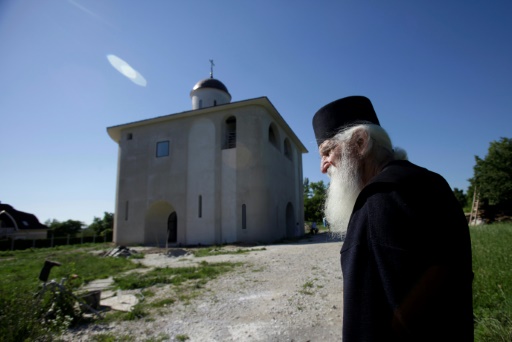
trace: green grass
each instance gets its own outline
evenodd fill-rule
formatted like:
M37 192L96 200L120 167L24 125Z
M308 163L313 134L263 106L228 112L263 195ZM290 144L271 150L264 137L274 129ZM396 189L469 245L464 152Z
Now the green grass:
M215 278L221 274L230 271L236 266L240 265L240 263L209 263L203 260L198 267L163 268L156 268L143 274L139 274L133 273L116 277L114 277L115 286L122 290L139 289L145 288L156 285L169 284L178 286L187 281L194 280L196 284L204 285L210 280Z
M135 337L128 335L115 335L111 333L100 333L102 334L97 334L92 336L91 339L92 342L130 342L135 341Z
M19 292L31 291L35 292L41 282L38 277L45 260L48 259L54 261L60 262L61 266L53 268L50 274L50 279L60 280L62 278L66 278L73 274L79 275L73 281L75 288L92 280L106 278L110 275L120 272L140 267L126 259L122 258L107 258L90 253L99 249L98 244L90 244L79 247L73 246L61 246L52 248L34 249L30 249L19 251L0 252L0 273L2 276L0 279L0 292L15 290ZM110 249L110 245L104 244L104 250Z
M42 322L39 318L40 312L45 303L44 299L40 300L33 296L41 287L41 281L37 278L46 259L61 262L61 266L52 268L49 279L56 279L67 278L76 273L78 277L67 283L70 288L76 288L81 285L95 279L105 278L112 274L140 267L128 260L121 258L106 258L90 253L99 249L109 250L111 246L107 244L90 244L79 246L61 246L52 248L36 249L30 249L19 251L6 251L0 252L0 310L0 341L30 341L39 338L44 341L44 337L61 332L69 323L76 323L76 317L68 317L69 312L60 312L58 320Z
M512 341L512 224L496 224L471 227L472 248L473 256L473 269L475 276L473 284L473 294L474 312L476 321L475 330L475 341Z
M53 248L0 252L0 323L0 341L10 342L17 341L52 340L63 327L42 324L37 315L39 302L34 298L34 293L40 288L39 273L46 259L62 262L62 266L53 268L49 279L59 279L76 273L79 277L73 280L75 286L97 279L106 278L140 266L124 258L106 258L90 252L100 249L109 250L111 245L90 244L78 246L61 246ZM473 258L474 284L475 341L483 342L492 341L512 341L512 223L471 227ZM200 288L210 280L241 265L236 263L211 263L202 262L197 267L163 268L152 270L142 275L137 273L115 277L117 286L122 289L142 289L147 301L138 304L132 313L116 313L105 320L136 319L149 319L150 309L171 305L176 300L187 301L196 296ZM175 289L175 297L171 298L154 300L152 287L171 286ZM253 249L229 251L218 247L200 248L205 255L236 254L265 249ZM300 292L311 294L314 287L314 280L308 280L302 287ZM120 336L98 335L96 341L120 341ZM179 335L174 338L188 339L187 335Z
M168 268L157 268L142 274L138 272L122 275L126 271L143 267L124 258L103 257L101 253L112 249L110 244L92 244L77 246L61 246L53 248L0 252L0 322L0 341L29 341L54 339L69 326L76 323L73 310L65 311L58 311L58 319L53 317L45 322L41 320L41 309L47 301L51 305L51 301L37 299L33 296L41 287L41 282L38 277L45 260L59 261L61 265L52 269L49 279L70 279L67 283L70 289L77 289L82 285L93 280L114 276L114 286L120 289L142 289L146 300L139 303L129 313L115 312L108 313L102 321L107 322L123 320L136 320L140 319L151 320L151 309L166 307L179 300L186 303L199 294L199 290L210 280L237 267L240 263L208 263L203 261L196 267ZM172 286L175 296L171 298L152 298L153 292L152 287ZM96 337L104 341L115 340L113 336L106 335ZM79 275L71 280L72 274ZM69 302L74 303L73 299L69 296ZM70 309L66 302L65 308ZM83 318L78 313L77 318Z

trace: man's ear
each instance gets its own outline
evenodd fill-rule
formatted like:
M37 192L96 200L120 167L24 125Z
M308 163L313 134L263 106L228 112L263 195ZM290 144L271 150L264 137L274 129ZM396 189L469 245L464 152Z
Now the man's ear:
M354 149L354 150L360 158L364 157L367 153L369 148L369 136L368 132L364 129L363 128L359 128L354 131L352 136L351 139L351 144Z

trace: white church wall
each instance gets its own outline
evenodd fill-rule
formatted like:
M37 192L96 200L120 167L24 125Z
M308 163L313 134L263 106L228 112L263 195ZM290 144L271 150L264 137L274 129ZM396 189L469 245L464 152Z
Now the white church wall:
M115 231L114 241L118 244L127 245L144 241L144 211L139 208L145 208L146 200L145 174L140 174L140 163L144 155L141 151L146 144L142 141L138 141L128 140L126 132L123 132L122 139L119 143L118 162L118 171L117 186L118 190L116 198L116 214L114 231Z
M267 172L267 183L269 186L270 198L268 202L269 207L269 211L276 211L276 218L272 226L272 236L276 239L280 239L286 237L297 236L296 229L289 228L292 219L294 227L300 222L297 209L301 205L297 194L296 183L297 175L295 171L297 167L296 160L296 147L281 126L277 124L272 116L267 116L265 121L263 121L263 127L266 131L267 135L262 141L264 150L266 150L265 157L262 162ZM271 140L267 129L272 125L277 142L277 147ZM293 209L293 217L290 217L288 211L289 203ZM285 140L287 146L285 149Z
M239 151L249 161L238 167L237 189L239 194L238 207L246 203L247 217L247 228L238 230L240 237L247 241L257 241L270 242L283 237L284 226L282 225L279 210L280 204L278 192L281 187L278 181L274 180L281 171L280 159L282 153L268 142L268 129L271 119L267 109L261 106L249 106L238 116L242 119L239 126L240 144L244 148Z
M237 236L237 192L236 152L237 152L236 148L222 150L221 179L220 189L221 193L221 243L228 243L238 241Z
M202 118L194 121L190 130L188 137L188 159L187 170L188 174L187 185L187 244L215 244L215 218L214 214L216 205L215 200L215 159L217 155L215 140L215 127L211 120ZM199 217L199 196L201 196L201 217Z

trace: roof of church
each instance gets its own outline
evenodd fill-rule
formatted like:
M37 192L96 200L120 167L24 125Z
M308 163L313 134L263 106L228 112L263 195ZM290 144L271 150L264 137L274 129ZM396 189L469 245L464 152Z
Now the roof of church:
M114 126L107 127L107 131L112 140L119 143L121 136L121 131L129 127L134 127L145 124L154 123L176 118L187 116L194 116L202 114L225 110L228 108L235 108L250 105L260 105L268 109L271 114L276 118L279 123L288 134L292 140L296 142L299 149L302 153L307 153L308 151L277 110L266 96L256 98L233 102L225 104L203 108L202 109L190 110L178 113L165 115Z
M212 78L208 78L198 81L192 90L194 90L192 91L202 88L212 88L221 90L229 94L227 87L220 81L216 79Z
M20 229L49 229L46 225L40 223L36 216L32 214L24 212L19 211L15 209L11 206L6 204L0 203L0 214L8 213L9 220L6 220L6 217L1 217L4 221L4 227L6 224L9 228L9 222L14 225L14 224ZM15 220L15 222L11 221Z

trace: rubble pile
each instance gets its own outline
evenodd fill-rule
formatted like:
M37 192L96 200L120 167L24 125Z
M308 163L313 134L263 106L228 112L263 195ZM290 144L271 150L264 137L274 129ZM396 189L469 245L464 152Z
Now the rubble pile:
M107 257L129 257L135 254L136 254L140 253L135 250L130 249L125 246L119 246L111 250L104 255Z
M169 249L168 253L167 251L167 256L172 257L178 257L191 255L191 252L185 250L183 249L175 248L173 249Z

